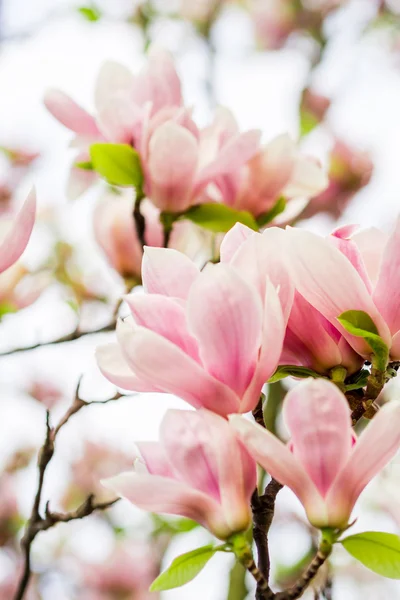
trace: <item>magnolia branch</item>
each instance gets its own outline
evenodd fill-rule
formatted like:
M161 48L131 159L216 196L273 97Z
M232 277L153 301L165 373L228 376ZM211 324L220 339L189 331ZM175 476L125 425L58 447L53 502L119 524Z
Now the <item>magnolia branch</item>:
M40 508L42 500L43 487L46 470L54 455L57 435L71 417L84 407L93 404L104 404L119 399L122 395L118 392L112 397L102 401L89 402L82 399L79 392L81 381L81 377L77 386L73 403L55 427L50 425L50 412L46 412L46 437L39 454L38 465L38 485L32 509L21 544L23 555L23 572L15 595L13 600L23 600L31 577L31 548L34 541L39 532L47 530L59 523L81 519L99 510L105 510L117 502L118 498L108 502L95 502L94 495L90 495L78 508L73 511L61 513L51 511L49 502L46 503L45 516L41 517Z

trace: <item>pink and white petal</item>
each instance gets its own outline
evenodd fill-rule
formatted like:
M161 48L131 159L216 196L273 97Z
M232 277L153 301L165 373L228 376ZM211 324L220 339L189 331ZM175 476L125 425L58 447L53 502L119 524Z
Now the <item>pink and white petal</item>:
M356 351L365 356L370 356L371 350L367 343L361 338L350 335L340 324L336 319L346 310L358 310L365 311L371 317L384 341L389 344L391 338L387 325L378 311L361 278L348 259L336 248L326 240L312 233L299 229L287 228L290 242L290 253L289 257L291 272L296 288L303 297L320 312L338 329Z
M390 356L392 360L396 360L396 361L400 360L400 331L393 336L392 343L390 350Z
M196 139L186 128L169 121L159 127L151 137L149 145L149 154L147 166L148 172L151 182L151 189L150 196L152 201L160 210L176 213L185 210L190 206L198 160L198 147Z
M187 315L189 327L198 341L200 356L205 367L211 375L227 385L241 398L253 377L261 341L262 319L262 305L256 291L229 265L212 265L198 277L191 288L187 301Z
M355 241L341 237L338 235L332 235L327 238L350 262L357 271L364 282L369 293L372 293L372 284L369 278L368 273L361 254Z
M244 394L240 406L240 412L245 413L255 408L258 402L263 386L276 370L282 352L286 326L281 303L278 293L270 281L267 279L265 295L263 306L264 310L262 325L262 333L261 346L255 371L251 382Z
M36 213L36 195L33 189L28 196L19 212L11 223L11 228L0 242L0 273L6 270L18 260L24 251L28 243L34 226Z
M171 54L160 48L153 46L150 50L147 70L149 74L152 84L152 94L151 99L153 103L155 112L166 106L181 106L182 102L181 83L175 68L174 62Z
M101 136L94 118L67 95L60 91L55 89L51 89L46 92L44 100L44 104L51 114L64 126L79 135L86 136L96 139Z
M332 512L337 507L350 516L351 511L358 497L369 482L396 454L400 445L400 402L392 401L384 406L373 419L354 445L347 462L339 473L329 492L327 500L331 506Z
M184 307L174 299L158 294L131 294L123 297L129 307L137 325L145 327L159 334L179 347L196 361L200 363L199 356L198 345L196 339L189 333L186 319L186 315Z
M385 320L393 336L400 330L400 216L396 223L395 229L389 238L384 250L377 283L373 296L375 304Z
M104 137L108 140L115 143L122 143L131 145L135 142L134 137L136 129L142 118L143 112L141 108L131 104L129 100L124 96L116 96L106 103L98 113L97 121L99 129Z
M235 430L247 449L256 461L274 478L282 484L287 486L293 491L303 504L314 503L315 509L325 513L324 503L314 484L306 472L290 451L288 447L272 434L259 425L248 420L238 415L231 415L228 422Z
M168 410L163 420L160 432L160 439L164 449L165 455L174 469L174 478L183 481L191 487L205 493L220 502L219 477L216 457L213 451L215 447L215 439L220 433L220 428L210 427L205 419L203 410L196 411ZM227 424L223 417L215 417L221 422Z
M224 237L220 247L220 259L222 263L229 263L238 249L242 244L246 240L253 235L255 235L254 231L248 227L240 223L236 223L226 234Z
M329 330L326 324L330 325L322 314L318 311L296 291L288 323L288 327L293 333L306 347L310 352L315 362L324 370L331 368L341 363L341 355L336 340L330 335Z
M71 166L67 182L67 191L66 189L67 198L71 200L75 200L88 190L98 179L98 174L94 171L86 169L82 169L74 166L76 162L80 162L80 158L78 157Z
M229 413L236 412L238 405L238 397L225 385L207 373L201 366L174 344L157 334L142 327L132 328L127 322L119 322L117 332L124 356L129 365L140 379L151 382L161 391L176 395L196 408L204 407L224 416Z
M302 465L314 483L322 497L326 495L336 476L347 460L351 449L352 441L352 431L350 419L350 409L344 396L333 383L321 379L315 380L309 379L299 384L287 394L283 406L283 415L291 435L291 442L293 454Z
M103 375L112 383L118 387L131 391L144 392L156 392L160 390L151 383L138 378L129 366L122 353L119 345L114 343L110 343L96 347L96 358L98 366Z
M138 474L134 472L126 472L102 481L103 486L113 491L118 495L126 499L138 507L149 512L163 513L183 516L194 520L208 528L220 513L220 507L213 499L181 482L169 478L148 474Z
M216 465L219 488L220 501L224 515L230 527L234 530L240 531L248 528L250 519L249 509L251 496L256 486L257 478L256 463L237 437L234 431L227 421L209 411L202 410L200 412L212 435L210 442L210 449L213 454Z
M97 112L100 112L109 102L115 94L120 94L121 92L127 94L130 90L133 84L134 79L132 73L128 68L121 64L111 60L104 62L97 77L95 89L95 104Z
M186 299L193 284L200 275L199 268L184 254L174 249L154 248L146 246L144 249L144 255L142 263L142 278L145 291L150 294L160 294L185 300Z
M375 286L378 278L381 262L386 244L389 236L385 233L375 227L371 227L355 234L352 239L356 244L362 256L369 278L375 288Z
M239 248L231 260L231 264L238 270L241 276L258 290L263 303L268 279L279 292L280 301L286 323L289 316L293 300L294 287L286 265L286 254L288 250L286 232L277 227L270 227L262 234L255 234L247 239Z
M282 191L282 195L289 198L302 197L307 197L309 198L318 194L328 187L329 181L328 176L317 162L311 158L300 156L296 161L289 182Z
M259 147L260 135L260 131L256 130L251 130L231 137L227 143L219 150L218 154L211 163L203 167L198 174L196 181L196 192L198 192L210 181L219 176L234 173L251 158L255 155Z
M145 463L148 472L152 475L158 475L164 477L174 478L174 471L166 455L164 447L160 442L145 441L143 442L136 442L136 445Z

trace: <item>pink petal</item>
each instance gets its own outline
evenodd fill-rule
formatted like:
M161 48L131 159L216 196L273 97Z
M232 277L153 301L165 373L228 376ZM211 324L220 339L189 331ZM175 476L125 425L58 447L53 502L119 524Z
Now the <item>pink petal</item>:
M222 264L211 266L199 276L191 288L188 298L187 310L189 326L198 341L200 354L203 363L210 374L233 389L239 397L243 395L253 376L261 340L262 312L261 302L257 296L256 290L251 288L237 273L231 266Z
M299 197L311 197L316 195L323 191L328 186L329 182L327 175L322 169L318 163L311 158L300 156L295 163L289 182L282 191L283 196L290 198Z
M200 411L169 410L164 417L160 433L160 438L164 448L164 452L175 472L175 478L180 480L192 487L210 496L220 502L219 477L215 454L217 434L219 435L220 427L211 429L204 417L204 413ZM227 425L221 417L217 418Z
M189 293L191 287L200 274L198 267L186 256L182 253L172 249L166 249L145 247L142 265L142 277L144 289L151 294L156 293L185 300Z
M192 196L194 179L197 168L198 154L197 142L193 134L181 126L169 121L159 127L151 137L149 148L148 171L151 181L150 197L154 204L162 211L179 212L187 209L190 205Z
M124 96L117 96L111 99L101 109L98 114L97 121L99 130L106 139L116 143L133 144L135 129L143 117L143 110L131 104L128 98Z
M327 501L330 506L330 511L337 520L349 518L352 509L358 497L369 482L396 454L400 445L400 402L394 400L382 408L367 427L353 447L347 462L339 473L328 494Z
M305 346L311 354L314 363L319 366L318 370L326 370L340 364L342 359L337 343L330 334L327 325L330 325L322 314L319 312L296 291L287 329L292 332Z
M260 134L259 130L252 130L242 134L238 134L234 136L220 149L218 154L212 162L201 170L196 180L196 189L199 190L207 183L216 177L230 173L234 173L255 154L259 146Z
M293 491L303 504L313 504L315 512L325 513L324 503L314 484L306 472L287 447L271 433L259 425L237 415L231 415L228 420L252 456L271 476L284 485L286 485Z
M250 500L256 486L257 478L256 463L247 450L237 438L232 428L226 420L209 411L201 410L201 415L207 424L212 435L212 443L211 448L216 464L219 485L220 499L224 516L232 530L242 531L248 528L250 520Z
M34 191L31 191L19 212L12 222L11 229L0 243L0 273L6 270L18 260L24 251L29 241L35 221L36 211L36 195Z
M297 289L303 297L328 319L342 334L357 352L366 356L370 355L371 351L364 339L349 335L340 325L336 318L346 310L359 310L367 312L374 322L385 342L389 344L390 336L387 326L368 293L364 283L356 270L342 253L327 241L312 233L298 229L288 228L288 233L291 244L290 253L290 263L292 275Z
M238 398L229 388L211 376L192 359L179 348L166 339L155 333L142 327L131 328L126 322L119 322L117 331L124 356L129 365L140 379L151 382L161 391L177 395L190 404L197 408L203 406L223 415L236 411L238 407Z
M369 278L374 286L378 278L380 266L385 246L388 240L388 235L376 228L372 227L371 228L363 230L355 234L352 239L356 244L362 256Z
M344 396L333 383L321 379L304 381L298 385L287 394L283 406L283 415L291 435L291 441L294 455L304 468L314 483L322 497L324 497L336 476L348 458L351 447L352 432L350 420L350 410Z
M223 538L225 532L228 536L230 531L224 521L218 503L210 497L198 491L179 481L155 475L126 472L103 481L103 485L117 494L125 498L141 509L151 512L172 514L190 518L211 529L216 528Z
M386 322L393 336L400 330L400 218L398 218L394 231L389 238L383 253L378 279L373 297L376 305Z
M343 255L347 257L350 262L359 274L370 294L372 290L372 287L363 259L362 255L358 248L357 244L351 239L346 239L338 235L332 235L326 238L338 248Z
M110 343L96 347L96 358L98 366L103 375L113 384L123 389L140 392L160 391L155 386L140 379L135 375L127 363L122 353L119 345L114 343Z
M75 200L88 190L98 179L98 174L94 171L73 166L78 162L89 160L85 154L85 157L77 156L74 161L71 167L67 183L67 197L71 200Z
M275 227L270 227L262 234L255 234L247 239L239 248L231 260L231 264L237 269L243 278L258 289L262 300L264 299L267 279L269 279L275 288L279 290L279 297L286 322L292 306L294 292L292 280L287 269L285 257L287 253L287 234L282 229Z
M79 135L97 138L100 134L94 118L67 95L56 89L48 90L44 99L45 106L56 119L67 128Z
M160 442L148 442L136 442L136 445L145 463L148 472L152 475L158 475L164 477L174 478L174 472L172 467L165 454L165 450L163 446Z
M240 223L236 223L233 228L229 230L224 237L220 247L220 258L221 262L226 263L231 261L235 253L245 240L246 240L256 233L253 230L244 225Z
M189 333L186 321L186 316L184 308L175 300L161 295L153 294L131 294L123 297L130 309L136 323L159 334L176 345L195 360L199 363L199 353L196 339Z
M123 65L117 62L109 60L104 63L101 68L96 81L95 96L95 103L97 111L101 111L116 94L125 93L129 92L133 84L134 79L130 70Z
M240 407L240 412L244 413L254 409L258 402L263 386L275 371L278 365L282 350L285 333L285 321L280 300L277 292L271 282L267 279L264 303L264 310L262 328L262 334L261 347L255 371L251 383L248 387L243 397Z

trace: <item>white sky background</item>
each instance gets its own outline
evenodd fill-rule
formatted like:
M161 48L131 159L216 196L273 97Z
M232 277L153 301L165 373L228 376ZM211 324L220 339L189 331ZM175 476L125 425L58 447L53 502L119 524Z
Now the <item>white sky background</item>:
M82 248L99 277L106 276L111 285L115 280L109 273L93 242L90 225L90 213L96 194L95 190L74 204L68 204L64 192L70 153L66 148L71 135L48 115L42 105L43 92L49 87L60 87L86 107L91 108L95 77L102 62L107 59L118 60L135 70L143 63L141 36L132 26L107 21L91 24L63 8L77 3L65 0L3 0L2 33L5 38L0 49L0 144L21 145L40 150L43 156L33 177L20 191L21 200L33 182L36 186L41 207L56 206L60 209L59 225L69 240ZM375 35L361 42L356 42L359 25L375 0L355 0L345 13L332 20L329 28L337 33L335 45L328 57L329 68L321 69L316 78L320 91L335 95L331 123L345 139L371 151L376 167L371 185L361 192L341 221L390 227L400 208L400 58L389 54L381 36ZM243 128L262 128L265 141L286 130L297 135L297 97L308 71L307 61L294 47L277 53L252 53L250 25L242 15L232 9L218 26L216 38L218 53L215 75L218 101L233 110ZM22 390L26 380L43 375L58 381L71 399L78 376L84 372L87 397L107 397L113 390L96 371L93 355L95 344L112 338L105 335L54 348L49 348L0 360L0 465L10 451L28 443L41 445L44 434L44 408L29 399ZM62 490L68 462L80 449L83 436L106 441L133 451L134 440L156 439L159 423L168 406L185 407L183 402L165 396L144 395L111 405L86 408L70 422L60 437L56 456L49 469L45 497L53 498L53 508ZM195 104L195 113L203 124L209 115L204 86L207 59L203 46L184 26L169 23L157 28L157 39L176 54L188 104ZM3 348L55 337L71 330L74 324L70 313L50 291L37 304L1 324L0 343ZM72 551L99 559L110 548L106 533L90 520L40 535L36 542L37 554L46 554L59 537L74 532L70 542ZM222 574L229 569L229 556L216 557L191 586L163 594L163 600L223 600L226 581ZM286 527L275 531L276 557L290 564L307 545L302 533ZM356 528L395 530L390 520L379 521L375 513L366 509ZM21 507L28 514L37 474L33 467L28 478L21 479ZM183 538L171 548L167 558L200 545L197 532ZM122 524L141 522L142 515L130 506L116 507ZM308 148L323 160L327 137L320 133L308 142ZM340 593L340 600L356 600L359 596L356 586L344 581ZM63 597L55 582L43 594L44 600L74 600L74 595ZM331 224L323 217L309 224L320 231L329 231ZM371 585L361 593L364 600L378 597L377 589ZM40 232L35 235L27 257L34 261ZM388 598L400 598L400 587L388 583ZM38 30L34 36L24 39L18 37L33 27ZM112 2L114 10L123 8L124 0ZM290 493L285 490L280 501L292 501ZM0 560L0 579L8 566ZM46 22L48 12L60 14ZM116 286L114 296L121 291Z

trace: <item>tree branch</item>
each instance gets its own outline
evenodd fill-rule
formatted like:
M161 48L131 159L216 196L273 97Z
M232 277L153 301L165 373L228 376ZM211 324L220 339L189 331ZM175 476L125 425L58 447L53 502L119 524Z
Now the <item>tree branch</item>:
M45 474L48 466L54 454L56 437L72 415L76 414L80 409L91 404L104 404L119 399L122 395L117 393L112 397L102 401L89 402L82 399L79 393L82 378L80 378L77 385L73 403L59 422L55 428L51 427L49 410L46 414L46 437L43 445L39 453L38 464L38 485L31 512L21 544L24 565L22 575L15 595L13 600L23 600L31 577L31 549L33 542L40 531L46 530L61 522L67 522L83 518L98 510L105 510L119 500L118 498L108 502L96 503L92 494L74 511L63 513L50 512L49 502L46 503L45 516L41 517L40 510Z
M317 573L320 568L325 562L330 554L331 550L326 551L319 549L314 559L295 585L291 588L275 595L275 600L295 600L301 597L308 586Z
M39 342L33 345L15 348L11 350L0 352L0 357L12 355L18 353L34 350L38 348L55 345L77 340L83 337L96 334L114 331L116 326L116 317L112 322L100 328L95 330L85 331L81 331L79 327L69 334L63 336L54 340L46 342Z

